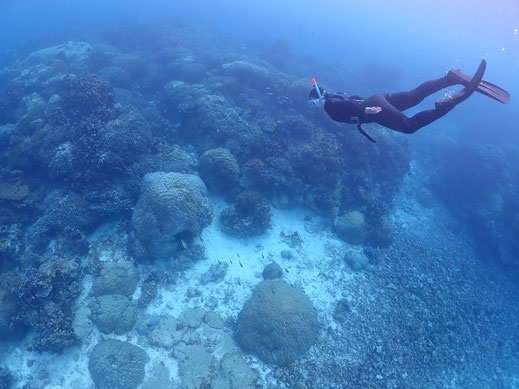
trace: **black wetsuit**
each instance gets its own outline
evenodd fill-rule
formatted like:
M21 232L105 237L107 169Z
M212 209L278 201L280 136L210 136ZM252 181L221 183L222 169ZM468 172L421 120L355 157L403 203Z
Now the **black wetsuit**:
M336 121L353 124L376 123L402 133L411 134L445 115L453 106L437 108L420 112L409 118L401 112L418 104L430 95L456 83L447 76L441 78L425 82L413 90L396 93L382 94L377 94L365 99L359 96L348 96L344 94L331 94L325 93L325 103L324 108L331 118ZM381 107L381 112L374 114L368 114L364 113L366 107Z

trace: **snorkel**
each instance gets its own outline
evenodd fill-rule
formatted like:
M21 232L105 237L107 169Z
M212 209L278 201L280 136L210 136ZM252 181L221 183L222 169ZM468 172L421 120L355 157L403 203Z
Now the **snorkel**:
M317 95L322 106L324 106L324 102L318 85L314 77L312 80L314 88L315 88Z

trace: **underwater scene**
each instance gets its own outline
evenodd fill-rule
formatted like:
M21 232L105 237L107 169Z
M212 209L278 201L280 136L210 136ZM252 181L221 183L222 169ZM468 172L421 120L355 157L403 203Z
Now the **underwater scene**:
M25 1L3 0L0 4L0 389L152 389L519 388L519 65L519 2L500 0L373 1L303 0L190 0Z

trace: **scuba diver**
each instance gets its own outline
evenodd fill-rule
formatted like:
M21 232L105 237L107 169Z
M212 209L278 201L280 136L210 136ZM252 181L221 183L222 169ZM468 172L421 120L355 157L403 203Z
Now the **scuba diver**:
M446 114L476 91L505 104L509 102L510 96L508 92L493 84L482 80L487 62L483 59L473 77L456 70L449 70L444 77L424 82L415 89L398 93L376 94L370 97L351 96L341 93L328 93L313 80L313 88L309 95L309 106L314 107L323 107L329 116L335 121L357 125L357 129L371 141L376 142L362 129L361 124L374 122L391 129L402 133L411 134L423 127L433 122ZM463 89L457 93L435 102L435 109L422 111L411 117L406 117L402 112L420 103L428 96L445 88L455 85L465 85Z

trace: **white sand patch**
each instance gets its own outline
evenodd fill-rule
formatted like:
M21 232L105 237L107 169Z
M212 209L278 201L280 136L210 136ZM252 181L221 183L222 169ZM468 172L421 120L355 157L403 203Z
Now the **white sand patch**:
M215 212L215 217L211 225L202 232L201 241L205 248L207 259L196 263L189 269L183 273L182 278L169 288L163 288L158 299L147 308L150 314L178 316L184 309L197 306L211 298L216 298L220 304L214 310L224 318L230 317L236 318L244 303L250 296L254 287L263 279L261 274L265 266L275 260L284 270L283 279L306 293L318 311L323 315L340 296L338 286L349 281L353 276L345 273L346 267L342 262L345 251L352 247L336 238L324 219L302 208L286 210L272 209L272 228L261 236L241 239L228 236L220 231L218 219L219 212L228 205L219 199L212 199ZM223 262L229 265L227 273L223 281L201 285L200 278L211 266ZM201 293L201 297L188 299L186 295L189 287L196 287ZM299 244L290 246L285 237L297 233ZM281 251L292 251L292 258L281 258Z

